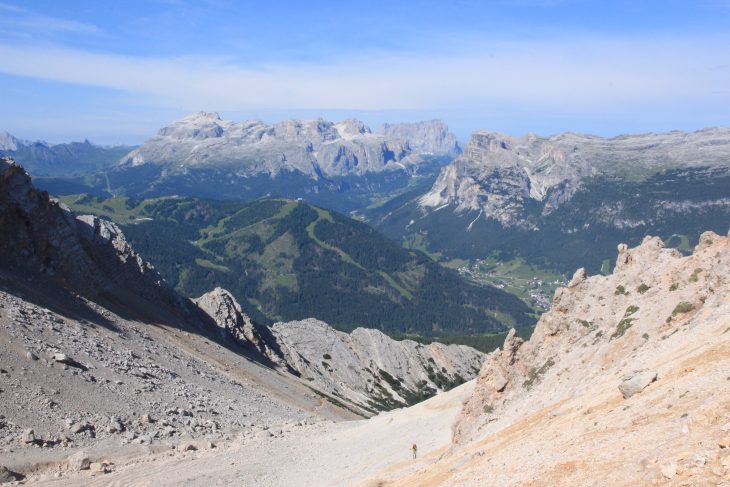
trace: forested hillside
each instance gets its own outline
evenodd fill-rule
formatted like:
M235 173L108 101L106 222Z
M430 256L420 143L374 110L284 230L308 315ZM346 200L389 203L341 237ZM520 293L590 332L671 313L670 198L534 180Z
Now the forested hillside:
M468 283L454 271L441 266L419 251L403 249L365 224L302 202L279 199L269 199L248 203L172 198L130 200L125 198L101 199L89 196L74 196L63 199L78 212L91 212L110 218L121 225L130 243L155 265L165 278L186 296L197 296L217 286L229 289L254 317L265 322L316 317L342 329L363 326L377 328L397 335L404 334L426 336L473 335L505 330L509 326L527 327L534 321L529 309L517 298L496 288L476 286Z

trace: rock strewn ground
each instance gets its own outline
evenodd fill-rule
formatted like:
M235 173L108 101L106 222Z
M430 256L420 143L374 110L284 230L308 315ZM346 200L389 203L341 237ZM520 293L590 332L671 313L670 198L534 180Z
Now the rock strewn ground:
M93 460L106 451L138 451L140 447L180 443L187 440L220 441L235 434L251 434L274 427L292 429L324 420L353 417L324 400L294 378L256 364L239 352L195 332L125 319L81 297L64 292L38 278L26 281L21 277L1 272L0 280L0 464L16 471L31 473L39 463L61 464L77 450L86 450ZM66 469L60 466L52 473L63 473Z

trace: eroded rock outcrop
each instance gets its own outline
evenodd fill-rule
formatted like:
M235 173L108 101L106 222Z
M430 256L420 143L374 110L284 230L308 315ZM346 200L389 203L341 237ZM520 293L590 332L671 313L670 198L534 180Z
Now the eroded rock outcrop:
M730 364L730 238L705 231L691 256L663 247L659 238L647 237L639 247L620 246L614 274L585 277L577 273L576 285L557 290L553 309L542 316L531 339L523 343L510 333L503 348L488 354L472 392L456 422L451 450L420 470L392 481L394 487L433 484L472 487L487 485L575 486L596 485L724 485L730 478L727 431L730 426L730 391L728 387Z
M314 319L274 324L271 328L255 324L243 311L233 296L225 290L218 288L195 300L196 304L214 320L220 329L221 335L259 352L278 367L296 374L321 393L357 412L366 415L412 404L473 378L478 370L484 355L471 347L434 343L426 346L410 340L397 341L376 330L359 328L349 333L338 331L321 321Z
M506 415L528 414L564 398L584 392L597 379L608 375L615 376L614 394L629 397L639 393L657 378L657 370L647 366L652 355L637 355L637 350L658 349L671 337L711 323L711 317L730 312L726 296L730 293L730 246L726 238L707 231L702 235L693 255L685 257L677 250L665 248L658 237L646 237L640 246L630 249L624 244L618 245L618 256L613 274L587 277L583 269L577 270L568 287L556 290L551 311L542 315L530 340L523 343L510 332L502 349L488 354L481 369L473 397L466 405L454 429L455 443L462 443L478 436L477 431L491 428L489 424ZM664 380L661 369L657 380Z
M244 313L236 299L226 290L218 287L211 291L194 300L198 307L212 317L219 328L222 336L230 337L242 344L249 344L257 348L262 344L256 328L250 317Z

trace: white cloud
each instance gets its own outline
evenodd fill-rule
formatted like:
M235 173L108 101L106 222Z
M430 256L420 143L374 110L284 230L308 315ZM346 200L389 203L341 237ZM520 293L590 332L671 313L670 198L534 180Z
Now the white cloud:
M156 106L196 110L202 108L226 110L291 109L417 110L452 107L479 107L497 103L559 108L565 110L632 109L636 103L712 102L730 105L730 70L711 68L728 63L727 39L688 39L654 40L638 39L577 39L570 41L500 42L473 44L437 54L389 53L369 54L322 63L251 66L237 65L229 60L205 57L161 58L132 57L56 47L44 48L30 45L0 44L0 72L9 74L77 84L111 88L139 97Z

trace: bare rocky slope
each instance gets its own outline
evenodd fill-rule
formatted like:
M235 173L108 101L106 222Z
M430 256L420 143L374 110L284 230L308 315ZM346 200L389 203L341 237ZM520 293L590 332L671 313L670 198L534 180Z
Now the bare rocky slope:
M730 252L730 239L707 231L692 255L685 257L675 250L664 248L660 239L647 237L639 247L630 249L621 244L615 270L610 276L588 276L579 268L567 288L557 290L551 310L542 316L531 339L525 342L511 334L502 348L488 355L482 367L474 391L454 425L453 445L448 455L421 471L393 485L730 485Z
M330 344L334 331L323 323L294 323L291 332L284 323L273 330L253 324L226 290L217 289L194 302L176 294L160 277L158 273L131 248L115 224L90 216L77 216L33 187L27 174L9 159L0 158L0 387L0 462L2 479L31 474L38 468L61 476L69 470L88 468L90 458L109 450L138 454L151 445L173 445L192 440L213 442L237 436L280 435L329 419L349 419L405 404L404 392L422 380L434 386L425 392L433 393L475 375L482 355L466 347L421 346L411 342L396 342L376 332L368 350L354 350L355 340L341 335L348 352L330 349L333 365L361 367L351 356L367 357L372 372L380 375L378 383L307 363L319 341ZM429 357L445 370L429 383ZM409 351L407 367L393 359L401 350ZM389 399L375 408L366 400L377 397Z
M350 119L335 123L322 120L289 120L271 125L256 120L240 122L222 120L216 113L200 112L179 120L159 130L157 134L122 159L121 166L160 165L167 167L169 172L183 172L191 168L212 167L235 168L237 176L251 176L259 174L277 175L281 172L298 172L311 177L369 173L416 166L421 162L420 154L454 155L460 152L456 139L443 122L433 121L417 124L387 125L382 133L374 133L362 121Z

